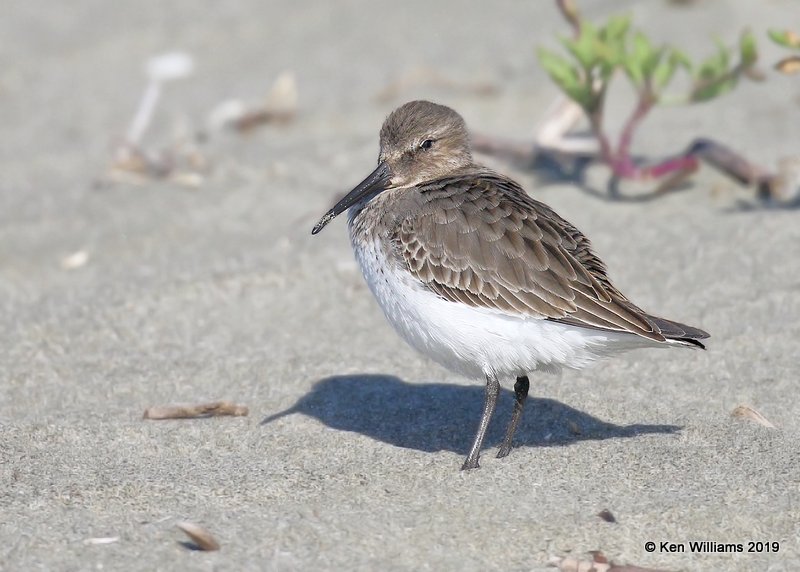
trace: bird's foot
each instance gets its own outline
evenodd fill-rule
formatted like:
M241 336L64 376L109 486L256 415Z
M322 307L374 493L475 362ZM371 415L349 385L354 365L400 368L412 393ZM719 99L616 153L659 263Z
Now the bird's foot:
M479 463L479 457L470 455L466 459L463 464L461 468L462 471L471 470L480 468Z
M501 446L497 453L496 458L503 458L509 455L512 449L512 443L504 441Z

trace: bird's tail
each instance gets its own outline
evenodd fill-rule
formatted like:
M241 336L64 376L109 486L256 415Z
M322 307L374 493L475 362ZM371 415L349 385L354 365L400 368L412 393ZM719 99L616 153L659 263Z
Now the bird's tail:
M695 346L705 350L705 345L700 341L709 337L708 333L698 328L690 326L677 322L653 316L648 316L648 319L655 323L661 331L661 334L669 341L684 345Z

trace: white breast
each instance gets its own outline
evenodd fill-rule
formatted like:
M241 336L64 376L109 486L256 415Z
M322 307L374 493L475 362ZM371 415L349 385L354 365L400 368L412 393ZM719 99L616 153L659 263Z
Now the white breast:
M474 378L482 378L490 372L502 378L524 375L539 369L558 372L562 367L583 368L599 358L624 350L652 345L647 340L628 334L618 334L564 325L547 320L515 317L491 309L477 308L445 300L430 291L403 267L388 262L385 250L379 239L372 237L365 242L363 234L355 238L351 224L351 240L356 258L368 285L388 320L402 338L414 348L452 371Z

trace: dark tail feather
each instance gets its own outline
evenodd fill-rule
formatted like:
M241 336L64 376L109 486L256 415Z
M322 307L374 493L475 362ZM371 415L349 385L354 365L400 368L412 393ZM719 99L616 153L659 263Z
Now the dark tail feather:
M666 339L678 341L697 346L702 349L705 349L704 344L698 340L709 338L709 334L701 329L690 326L680 323L652 316L648 316L651 321L661 330L661 333Z

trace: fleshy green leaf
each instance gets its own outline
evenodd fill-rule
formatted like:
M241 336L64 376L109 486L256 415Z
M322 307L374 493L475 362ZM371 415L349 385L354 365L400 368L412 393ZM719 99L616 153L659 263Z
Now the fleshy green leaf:
M637 62L632 59L626 59L622 64L625 71L628 76L633 83L637 86L641 86L644 82L644 76L641 67Z
M594 64L596 59L594 53L593 46L582 38L574 39L563 39L562 42L564 46L567 50L581 66L581 67L588 71Z
M727 72L729 64L729 52L726 47L718 43L718 49L717 53L711 56L702 62L696 74L697 78L703 81L710 82L721 76Z
M676 71L681 68L690 72L692 69L692 63L684 53L674 48L663 48L665 58L661 60L653 72L652 77L654 85L657 91L663 90L671 81Z
M681 51L677 49L673 48L671 51L669 60L675 64L676 68L681 67L688 71L692 71L693 65L691 61L686 54Z
M738 76L732 75L731 76L723 78L710 82L695 89L691 96L691 101L696 102L702 102L711 100L732 90L736 85L738 80Z
M655 52L649 39L642 32L637 32L634 36L632 49L626 53L622 63L627 75L636 86L642 86L646 79L652 72L651 68Z
M594 91L591 83L587 80L587 76L566 59L544 49L540 49L538 53L540 62L550 77L563 92L588 112L594 109L597 104L597 96Z
M616 53L609 51L603 51L599 64L600 77L605 81L609 79L620 64L620 56Z
M634 36L633 49L631 54L633 58L640 66L644 65L645 60L652 55L653 49L651 42L643 33L637 32Z
M590 88L579 71L566 59L545 49L540 49L538 53L539 61L547 73L560 89L577 102L582 105L587 101L587 95L591 92Z
M784 47L798 49L800 49L800 35L792 31L788 30L778 31L780 30L769 30L768 33L769 37L776 43Z
M739 47L739 53L741 66L745 68L751 67L756 62L758 55L756 42L755 38L751 32L745 31L740 38Z
M647 78L651 77L661 62L665 52L663 48L651 51L642 63L642 69L643 75Z
M618 42L623 39L630 27L630 16L625 15L611 17L606 25L598 31L598 35L603 41L610 42Z
M620 66L625 54L625 47L628 31L630 27L630 16L614 16L602 27L597 32L596 53L600 67L601 76L605 79L608 79L616 68Z
M653 72L652 77L655 88L659 91L666 87L671 80L677 68L675 61L670 57L658 65Z
M597 105L597 98L590 86L583 86L578 88L567 91L566 94L583 108L587 113L591 113Z
M598 42L595 47L596 63L600 69L601 76L607 79L611 74L620 64L623 57L623 53L621 47L610 43L606 43Z
M575 71L571 63L563 57L544 49L540 49L538 53L539 60L545 70L557 84L570 84L577 83L579 79L578 75Z
M597 35L595 29L590 23L587 22L582 25L580 34L577 39L563 39L562 42L565 47L587 72L596 64L597 56L595 52L597 41Z

